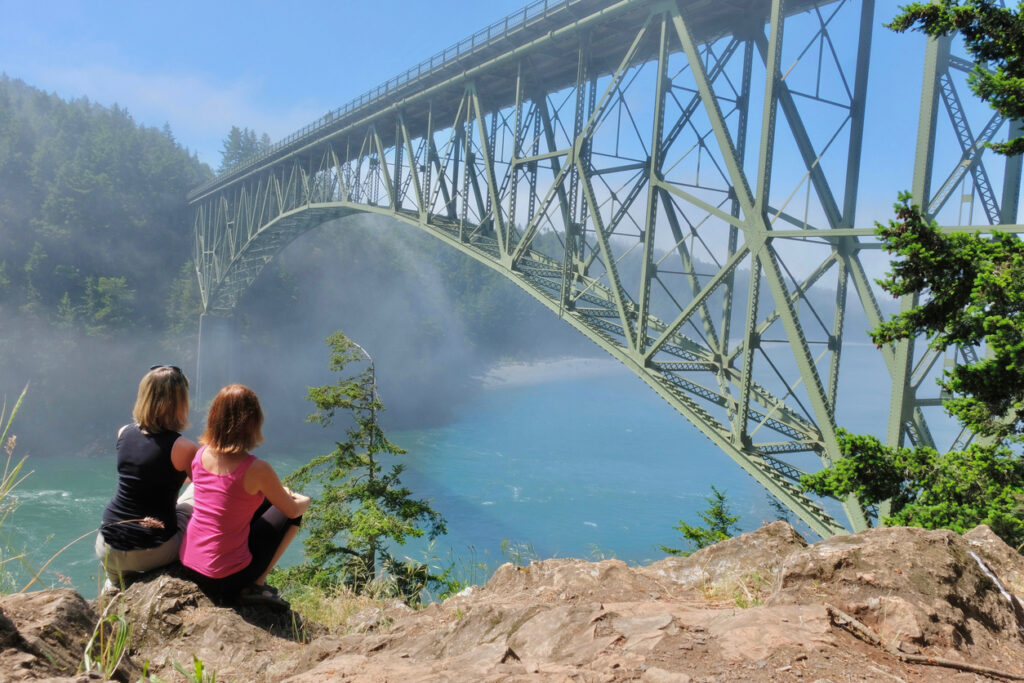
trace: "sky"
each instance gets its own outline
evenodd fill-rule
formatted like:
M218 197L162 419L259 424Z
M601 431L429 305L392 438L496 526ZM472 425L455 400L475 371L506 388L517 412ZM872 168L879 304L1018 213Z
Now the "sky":
M298 5L259 0L148 2L116 0L25 2L21 0L0 0L0 72L67 99L85 96L102 105L126 107L136 122L155 128L168 124L179 142L216 170L224 138L234 124L278 140L484 27L524 7L524 0L308 0ZM898 35L878 26L874 34L860 200L869 207L858 217L871 220L890 213L895 189L909 189L917 123L924 39L918 34ZM877 0L876 26L897 13L897 0ZM903 152L894 154L894 141Z
M106 107L115 103L128 110L137 123L158 127L169 124L177 140L214 168L219 165L222 142L233 124L267 134L275 141L523 6L523 0L428 0L308 0L300 4L254 0L243 3L182 0L155 2L115 0L25 2L21 0L0 0L0 72L67 99L85 96Z

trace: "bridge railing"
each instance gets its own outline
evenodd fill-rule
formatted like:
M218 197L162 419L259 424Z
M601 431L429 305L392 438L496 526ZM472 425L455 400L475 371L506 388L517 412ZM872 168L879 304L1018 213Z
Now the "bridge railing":
M434 73L502 39L536 21L547 17L555 11L563 11L574 5L582 4L586 0L536 0L519 10L435 54L411 68L324 115L320 118L273 144L266 150L246 158L227 171L192 191L189 198L199 195L229 178L238 175L296 143L309 137L315 137L331 125L399 89Z

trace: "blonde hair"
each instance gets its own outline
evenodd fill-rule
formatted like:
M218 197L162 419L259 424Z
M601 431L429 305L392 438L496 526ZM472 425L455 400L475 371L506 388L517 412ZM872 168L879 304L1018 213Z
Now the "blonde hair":
M244 454L264 440L261 431L264 417L257 395L248 387L240 384L233 384L222 388L212 402L209 411L205 431L199 441L222 454Z
M150 433L158 433L166 431L181 432L188 424L189 401L188 396L188 380L179 368L171 366L159 366L150 370L140 381L137 398L133 411L133 418L142 429Z

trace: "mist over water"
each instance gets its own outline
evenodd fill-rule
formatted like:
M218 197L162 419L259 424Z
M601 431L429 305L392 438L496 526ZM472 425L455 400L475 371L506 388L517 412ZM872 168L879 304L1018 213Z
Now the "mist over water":
M474 397L479 385L474 379L500 360L535 360L553 357L597 357L604 353L509 281L413 227L366 214L328 223L294 241L264 273L241 301L235 316L239 343L233 360L238 380L256 389L266 410L268 440L275 434L288 441L318 439L319 426L296 430L312 407L306 400L306 387L338 381L327 368L328 350L324 338L339 329L361 345L374 359L379 392L387 409L382 420L388 429L435 425L453 419Z
M475 561L492 569L509 558L502 550L503 541L529 559L552 557L615 557L639 564L662 556L658 544L679 545L677 533L671 528L680 519L694 520L713 484L726 492L743 529L753 529L774 516L760 487L646 386L613 360L572 359L538 364L506 364L474 380L475 398L446 423L388 431L389 438L409 452L399 459L407 468L401 479L417 496L432 499L432 506L447 518L449 533L431 545L423 538L394 549L395 554L442 566L454 561L467 575ZM43 585L60 585L66 579L88 598L95 594L98 563L92 553L94 530L115 486L113 454L93 457L55 456L30 462L35 471L18 490L19 508L3 527L11 550L25 553L27 565L36 571L68 541L86 535L57 558L43 575ZM316 441L303 443L269 440L255 452L283 474L332 447L330 429ZM282 561L285 565L301 561L301 536ZM14 562L20 589L30 574ZM466 578L485 580L488 575L479 570Z
M411 429L428 429L456 423L484 389L479 377L501 359L531 360L556 355L593 356L597 349L515 287L454 251L405 226L366 216L324 226L294 241L262 275L236 310L231 380L251 385L260 396L267 418L260 456L271 459L282 476L345 437L343 421L327 429L304 422L312 407L306 399L306 387L337 381L328 368L327 336L340 328L373 354L380 395L388 408L380 418L391 438ZM27 329L15 346L22 363L3 379L9 397L22 378L43 377L32 385L14 428L19 437L16 456L28 455L32 476L18 489L20 507L5 526L13 553L27 552L28 566L37 569L60 547L95 528L116 484L114 444L117 428L129 421L139 379L152 362L179 363L195 382L193 340L135 336L126 339L48 338L38 344ZM88 595L96 571L89 538L76 543L56 559L46 573L47 584L61 580L56 573L72 577L75 586ZM196 440L203 415L194 403L187 436ZM468 278L477 296L468 301L458 297ZM478 321L468 329L466 319Z

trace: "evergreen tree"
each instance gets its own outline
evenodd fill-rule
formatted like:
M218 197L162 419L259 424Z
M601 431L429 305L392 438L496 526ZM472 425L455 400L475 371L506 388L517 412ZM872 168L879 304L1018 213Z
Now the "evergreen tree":
M971 432L984 438L965 449L940 454L928 447L902 448L885 446L875 437L838 432L843 458L818 473L801 477L804 490L843 498L853 493L865 507L887 503L879 524L947 528L962 532L984 523L1009 544L1024 549L1024 461L1008 445L1024 441L1024 247L1017 237L996 232L989 236L962 234L943 235L907 192L899 194L895 219L876 227L884 249L895 256L890 273L878 283L893 296L915 295L922 303L893 317L870 333L877 346L924 336L937 351L955 346L985 349L980 360L945 371L938 382L952 397L943 404ZM889 26L897 31L918 28L933 36L960 30L971 55L993 68L976 67L969 78L973 91L1002 115L1019 121L1024 115L1024 21L1020 10L1003 9L989 0L945 0L932 4L910 3ZM1024 137L991 147L1007 156L1024 152Z
M740 517L731 515L725 494L712 485L712 495L705 499L708 503L708 507L698 514L704 524L703 526L694 526L680 520L677 526L672 527L681 533L681 540L687 541L690 545L690 550L675 548L663 545L659 546L661 550L671 555L682 556L687 556L696 550L709 546L732 537L737 533L738 529L736 523Z
M975 363L964 363L944 372L940 382L945 391L956 396L943 405L974 433L989 437L1019 439L1024 431L1024 244L1015 236L996 232L990 236L940 233L935 221L926 219L919 206L910 204L910 194L903 193L896 207L897 219L877 228L884 249L896 255L889 274L878 283L893 296L918 295L924 303L897 315L870 333L877 346L924 335L932 348L943 351L952 346L985 347L985 355Z
M976 95L1007 119L1024 120L1024 19L1020 4L1016 10L1003 7L992 0L942 0L930 3L913 2L901 8L901 13L887 26L895 31L920 30L929 35L936 36L959 32L969 53L977 63L969 76L969 86ZM1024 137L1018 137L1005 143L988 143L990 147L1000 154L1014 155L1024 153Z
M222 174L244 163L248 158L259 155L269 149L270 143L270 137L264 133L261 139L256 132L247 128L241 129L237 126L232 126L227 137L223 140L221 153L222 159L218 172Z
M309 532L305 545L305 563L284 571L284 580L327 588L344 585L358 592L383 575L393 579L397 593L415 603L428 582L441 578L429 576L427 565L409 561L402 563L391 554L390 544L403 545L407 539L427 535L431 540L446 532L445 519L425 501L413 498L410 490L402 486L400 478L405 466L397 463L387 470L381 460L382 456L404 454L403 450L387 440L377 420L384 406L377 395L372 359L358 345L337 331L327 339L330 349L330 368L341 376L336 383L308 389L308 396L317 408L308 421L327 426L333 424L337 410L353 419L345 441L336 443L334 452L315 458L285 479L290 486L302 487L315 483L321 487L305 516L305 525ZM354 375L345 374L346 366L369 359L369 365Z
M237 126L233 125L230 130L227 137L223 140L221 154L221 163L218 169L218 173L222 174L230 170L238 165L244 157L244 148L245 142L243 131Z
M1024 541L1024 462L1006 446L973 444L966 449L940 453L928 447L890 448L871 435L853 435L841 430L838 434L842 457L831 467L801 478L804 489L820 494L844 498L852 494L864 505L876 505L888 500L891 513L880 520L885 526L904 525L933 529L944 528L963 533L980 524L986 524L1008 544L1020 550Z

